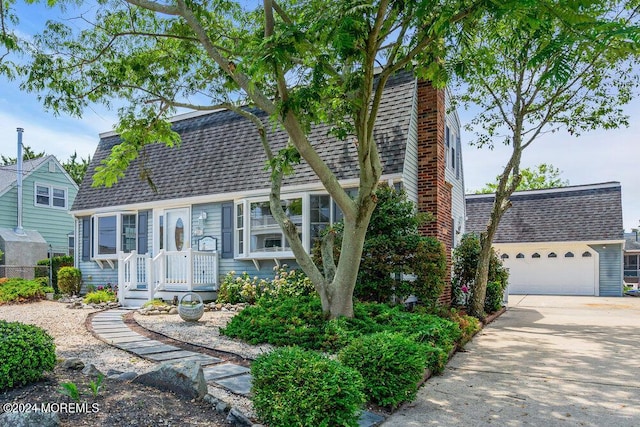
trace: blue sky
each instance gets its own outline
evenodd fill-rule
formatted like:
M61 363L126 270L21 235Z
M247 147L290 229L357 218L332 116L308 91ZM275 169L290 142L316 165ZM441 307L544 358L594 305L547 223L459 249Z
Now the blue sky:
M625 109L630 118L631 127L614 130L590 132L576 138L562 131L543 136L524 152L521 167L532 167L541 163L550 163L561 170L563 179L568 180L571 185L591 184L618 180L622 186L624 228L628 231L640 225L640 99L635 98ZM54 115L44 111L35 94L24 93L19 90L17 82L0 79L0 154L15 156L17 135L16 127L24 127L23 144L31 146L36 151L44 151L65 161L75 150L81 158L93 154L99 139L98 133L111 130L116 121L117 112L101 109L87 110L82 119ZM466 145L472 136L462 133L463 161L466 190L471 193L495 179L507 161L510 152L502 146L497 146L494 150L480 149ZM21 13L20 33L31 34L41 23L43 18L53 12L38 6L42 13L33 13L34 9L27 9L29 13ZM463 124L471 120L472 112L458 111Z

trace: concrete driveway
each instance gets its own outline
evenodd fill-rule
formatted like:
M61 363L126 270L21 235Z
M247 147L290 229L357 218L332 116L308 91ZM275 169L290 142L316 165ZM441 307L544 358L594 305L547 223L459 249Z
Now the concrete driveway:
M523 425L546 426L640 426L640 298L608 298L511 295L508 311L477 335L464 352L457 353L441 376L431 378L420 390L415 401L398 411L385 422L383 426L518 426Z

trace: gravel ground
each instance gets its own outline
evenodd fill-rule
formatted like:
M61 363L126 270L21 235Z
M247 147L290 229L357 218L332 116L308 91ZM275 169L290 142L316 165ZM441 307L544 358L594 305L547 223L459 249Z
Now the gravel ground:
M36 325L48 331L54 338L58 359L65 359L76 357L87 363L93 363L100 371L105 372L109 369L142 372L152 367L154 363L108 345L96 338L86 329L85 322L88 315L97 311L93 309L67 309L65 303L50 301L41 301L27 304L0 305L0 319ZM254 346L219 335L219 327L224 326L237 313L228 311L205 312L202 318L197 323L185 322L177 315L142 315L135 313L134 318L142 327L177 340L217 350L233 353L251 360L273 348L268 345ZM211 395L235 407L250 417L254 417L252 405L248 398L231 393L222 388L209 386L208 390Z
M98 311L93 309L67 309L66 304L53 301L42 301L33 303L10 305L11 304L0 305L0 319L11 321L16 321L41 327L47 331L53 336L56 347L56 355L61 359L76 357L87 363L93 363L100 371L105 372L110 369L141 372L151 367L153 363L111 346L95 338L85 327L85 320L89 314Z

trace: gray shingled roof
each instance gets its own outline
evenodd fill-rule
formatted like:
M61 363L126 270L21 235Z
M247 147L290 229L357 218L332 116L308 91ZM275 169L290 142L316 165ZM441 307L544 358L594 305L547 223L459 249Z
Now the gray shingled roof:
M266 158L255 127L251 122L233 112L224 110L175 122L174 129L181 135L182 143L180 147L171 149L159 144L147 146L144 154L131 164L124 178L111 188L92 188L90 179L97 165L108 156L112 147L119 143L119 136L111 136L102 138L92 159L91 164L72 207L73 211L196 196L211 195L269 188L269 175L264 169ZM408 74L402 74L389 81L382 100L374 133L381 155L384 174L401 173L409 127L414 88L414 78ZM358 164L352 139L343 142L327 135L327 126L315 126L308 137L316 149L340 180L358 178ZM285 179L284 185L295 185L318 181L310 167L305 163L298 166L294 175ZM277 149L284 147L288 137L285 132L271 130L268 138ZM141 181L139 177L143 159L157 189L156 194L145 181ZM266 123L267 117L263 115L262 119ZM273 128L267 123L267 129Z
M633 232L629 233L624 233L625 241L624 250L629 251L640 252L640 240L637 234L639 232Z
M13 164L11 165L6 165L0 166L0 194L2 194L17 182L17 164ZM49 155L31 160L23 161L23 178L31 173L50 158L53 155Z
M542 190L525 191L514 193L511 198L512 206L504 215L499 225L494 242L501 243L580 241L611 240L623 240L623 227L620 183L615 182L607 183ZM466 200L467 223L466 221L466 232L480 232L485 230L493 203L494 194L487 195L467 195Z

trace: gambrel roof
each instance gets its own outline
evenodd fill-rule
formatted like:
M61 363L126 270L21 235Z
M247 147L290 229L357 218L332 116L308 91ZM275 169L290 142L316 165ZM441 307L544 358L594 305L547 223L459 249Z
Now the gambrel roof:
M160 143L147 146L139 158L131 164L124 178L111 188L93 188L91 179L96 167L107 157L113 146L120 142L119 137L112 133L103 134L72 208L75 211L164 200L266 189L270 187L269 173L264 170L266 158L255 125L243 117L229 110L222 110L205 114L192 114L174 118L173 129L181 135L182 142L179 148L168 148ZM380 150L384 175L402 173L415 89L415 80L409 73L403 73L389 80L382 100L373 136ZM358 165L353 137L341 142L328 135L329 128L325 126L314 126L310 132L309 140L336 175L339 180L358 179ZM304 163L296 167L295 175L284 179L283 186L319 182L308 164ZM265 114L260 114L275 152L286 145L288 137L283 130L274 130ZM157 191L139 177L143 167L148 171Z
M507 210L500 223L494 241L496 243L552 242L575 241L623 240L623 224L620 182L609 182L598 184L516 192L511 197L512 207ZM494 201L494 194L466 195L467 220L466 225L467 232L480 232L485 230Z

